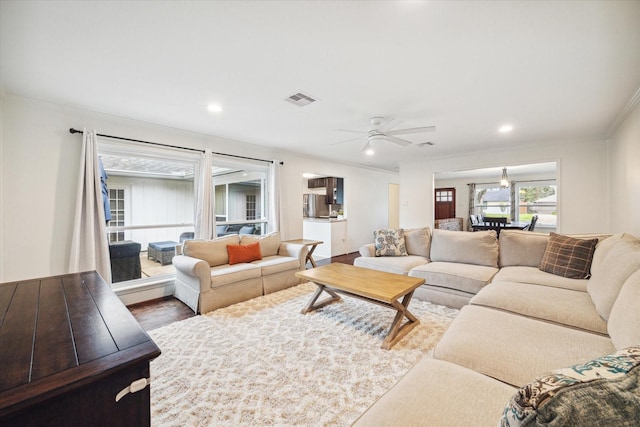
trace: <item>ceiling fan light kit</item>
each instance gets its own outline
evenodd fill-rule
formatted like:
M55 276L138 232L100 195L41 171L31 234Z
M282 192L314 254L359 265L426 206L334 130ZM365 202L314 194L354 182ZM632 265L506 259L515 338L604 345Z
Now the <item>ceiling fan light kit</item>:
M431 132L435 131L435 126L429 126L403 129L393 130L386 130L385 127L393 127L393 121L380 116L373 116L369 121L372 127L368 132L361 132L365 134L361 137L338 142L337 144L348 142L365 138L367 142L362 151L369 155L373 155L373 147L386 143L391 143L405 147L414 144L410 141L396 136L398 135L413 134L427 132ZM415 144L420 147L423 147L434 144L430 142ZM349 130L349 132L359 132ZM387 124L384 127L385 120Z

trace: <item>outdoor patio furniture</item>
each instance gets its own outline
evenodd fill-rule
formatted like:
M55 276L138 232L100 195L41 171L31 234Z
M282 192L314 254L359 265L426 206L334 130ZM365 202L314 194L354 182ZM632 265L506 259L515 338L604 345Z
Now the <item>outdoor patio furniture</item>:
M148 245L148 259L154 260L161 263L162 266L172 263L172 259L175 255L175 247L180 243L172 241L163 241L161 242L150 242Z
M128 241L110 242L109 247L112 279L112 283L114 283L141 278L141 266L140 259L141 243L126 240Z

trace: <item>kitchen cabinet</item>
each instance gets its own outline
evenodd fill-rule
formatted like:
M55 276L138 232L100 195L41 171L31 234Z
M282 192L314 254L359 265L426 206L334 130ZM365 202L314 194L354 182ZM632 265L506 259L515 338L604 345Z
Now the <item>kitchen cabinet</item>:
M326 180L326 188L327 204L344 204L344 192L343 183L344 179L335 177L327 177Z
M310 178L312 179L308 179L308 188L325 188L327 185L327 178Z
M304 219L303 226L303 238L306 239L323 241L325 243L318 245L314 253L315 259L322 258L329 258L335 256L347 254L347 220L310 219Z

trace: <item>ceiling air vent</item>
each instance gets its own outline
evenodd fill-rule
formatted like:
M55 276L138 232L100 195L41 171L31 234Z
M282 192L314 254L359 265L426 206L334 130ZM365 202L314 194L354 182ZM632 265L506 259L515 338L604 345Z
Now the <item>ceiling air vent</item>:
M301 92L299 92L292 95L285 99L285 100L294 104L301 107L308 105L316 101L316 99L315 99L309 95L305 94Z

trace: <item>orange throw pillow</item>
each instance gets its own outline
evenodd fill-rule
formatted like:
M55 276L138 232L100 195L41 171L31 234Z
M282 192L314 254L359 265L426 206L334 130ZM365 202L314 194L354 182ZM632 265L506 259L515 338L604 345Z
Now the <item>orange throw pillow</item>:
M227 245L227 249L229 260L230 265L241 263L246 263L262 259L259 241L251 244L245 245Z

